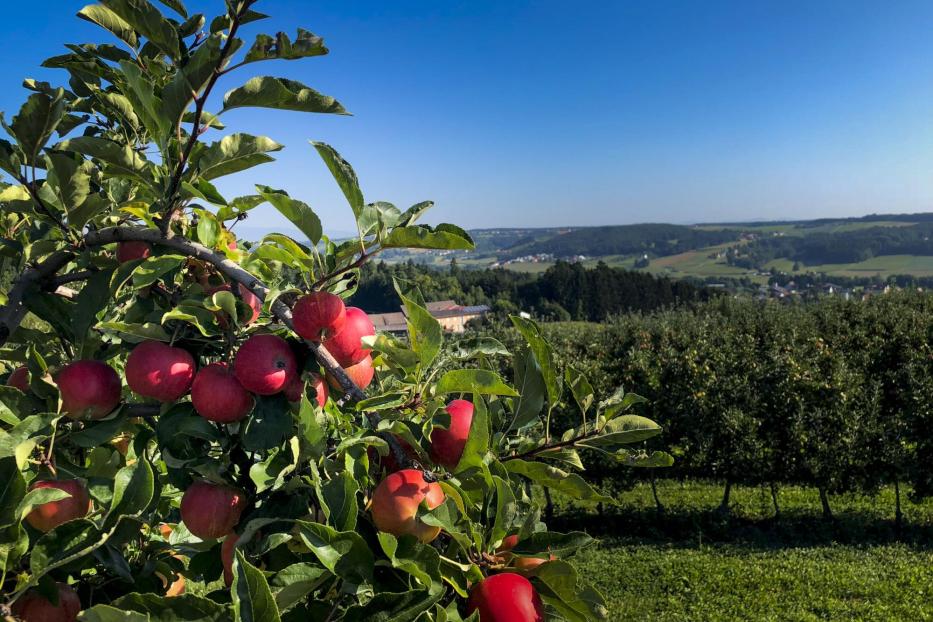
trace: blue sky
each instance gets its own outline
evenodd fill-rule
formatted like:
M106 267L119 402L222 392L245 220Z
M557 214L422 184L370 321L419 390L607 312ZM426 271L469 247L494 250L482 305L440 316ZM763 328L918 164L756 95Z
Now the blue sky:
M325 38L332 52L328 57L252 65L222 82L220 93L257 74L291 77L338 98L355 116L337 117L252 109L231 112L226 120L229 130L265 134L287 145L276 162L241 174L220 186L230 196L251 191L253 182L284 188L311 204L332 233L353 228L349 211L307 139L329 141L357 168L367 200L388 200L403 208L426 198L438 202L431 219L475 227L620 224L647 221L690 222L838 216L930 210L933 196L933 2L796 1L752 2L447 0L347 1L261 0L255 7L273 17L250 27L248 34L306 27ZM56 1L5 3L5 68L0 77L0 109L13 113L25 95L18 85L24 76L63 81L64 74L37 68L42 59L60 52L64 37L73 42L109 40L107 33L72 16L85 2ZM281 227L283 222L270 208L260 208L245 226ZM188 0L188 9L214 12L222 0Z

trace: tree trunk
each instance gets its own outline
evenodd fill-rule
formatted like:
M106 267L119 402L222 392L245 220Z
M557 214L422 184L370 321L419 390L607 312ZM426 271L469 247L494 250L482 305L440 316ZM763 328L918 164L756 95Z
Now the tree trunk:
M901 505L900 489L899 484L899 479L895 478L894 482L895 490L895 500L896 504L895 511L895 525L897 530L900 531L903 525L903 517Z
M721 514L726 515L730 514L730 500L732 484L731 479L727 479L721 503L717 511Z
M776 483L772 480L770 483L770 490L774 509L774 513L775 518L780 518L780 509L778 501L778 492Z
M545 515L547 522L553 521L554 509L553 503L549 489L547 487L543 487L544 494L546 502L545 511Z
M649 469L649 476L650 484L654 500L655 501L656 513L659 519L665 513L665 509L659 497L656 485L654 469Z
M826 489L822 487L818 487L822 509L824 519L828 520L832 520L833 516L831 508L829 502L829 498Z

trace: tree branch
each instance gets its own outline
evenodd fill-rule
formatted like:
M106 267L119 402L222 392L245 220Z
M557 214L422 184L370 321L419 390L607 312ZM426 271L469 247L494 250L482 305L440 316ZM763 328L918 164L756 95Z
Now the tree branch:
M113 227L87 233L84 240L89 247L124 241L144 241L173 249L182 254L196 258L211 264L231 280L241 284L263 301L267 298L270 290L256 277L236 263L198 243L179 236L168 238L163 237L158 229L148 228ZM364 400L365 394L350 378L326 348L315 342L304 341L325 370L335 378L348 396L355 401ZM294 330L291 310L282 300L276 299L271 304L272 315L289 329Z
M42 281L53 276L74 258L74 254L67 251L57 251L35 266L30 267L17 277L8 295L8 302L0 308L0 345L5 344L9 337L21 323L27 312L24 300L34 286L39 287Z

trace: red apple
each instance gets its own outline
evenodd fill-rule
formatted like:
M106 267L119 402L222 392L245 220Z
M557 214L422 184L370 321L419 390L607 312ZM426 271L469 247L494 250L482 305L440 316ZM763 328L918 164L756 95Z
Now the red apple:
M105 363L93 360L80 360L67 365L60 370L54 378L60 392L62 403L62 412L73 419L87 418L98 419L105 417L119 404L121 397L121 381L116 372Z
M305 382L301 375L295 374L289 378L282 392L289 402L299 402L304 392Z
M212 539L221 537L231 532L238 522L245 505L245 497L242 491L231 486L203 481L196 481L188 487L183 496L180 507L182 520L192 534L202 539Z
M480 622L544 622L544 606L535 589L528 579L516 573L501 573L486 578L472 588L467 605L468 615L478 610Z
M198 371L191 388L191 398L192 404L199 415L209 420L224 423L229 423L241 420L252 410L254 402L252 395L243 387L232 372L223 362L208 364Z
M52 488L60 490L72 495L69 497L35 506L27 516L26 521L34 528L42 532L47 532L66 522L86 516L91 511L91 501L85 485L80 480L45 480L35 482L30 486L30 490Z
M15 603L12 609L13 614L20 620L24 622L75 622L81 609L81 604L78 596L71 587L63 583L58 583L58 604L54 605L35 589L30 590Z
M194 377L195 365L193 357L184 349L170 346L162 342L150 340L137 344L128 357L125 368L126 379L130 389L139 395L163 402L175 402L189 391Z
M361 389L365 389L372 383L374 376L374 370L372 357L368 355L358 363L343 369L353 382ZM336 378L328 373L328 382L336 390L343 391L343 390Z
M9 376L6 384L19 390L24 393L30 392L30 376L28 368L25 366L19 366Z
M128 242L118 242L116 255L117 259L120 263L124 263L130 261L147 258L151 255L151 247L149 243L141 241L132 241Z
M373 494L371 511L374 523L379 530L398 536L412 534L424 543L432 542L440 534L440 528L428 525L417 519L418 508L423 501L429 509L434 509L444 502L445 496L441 486L436 482L426 482L422 471L406 469L388 475L376 488Z
M223 575L224 581L227 587L231 587L233 580L233 570L232 568L235 555L236 545L238 541L239 537L236 533L230 533L225 539L222 544L221 551L221 557L223 568Z
M375 335L375 327L365 312L355 307L347 307L345 313L345 321L342 328L324 342L326 348L343 367L348 367L362 361L370 352L369 348L364 348L361 341L363 337Z
M238 293L243 302L248 306L250 310L241 312L238 319L241 325L245 326L251 324L257 320L260 314L262 303L258 297L241 283L238 286ZM224 284L206 289L206 294L211 295L220 291L232 291L229 282ZM228 324L226 314L222 312L216 312L217 321L221 328L227 328Z
M329 393L327 385L319 374L313 373L309 375L311 385L316 393L316 400L319 406L324 407L327 401Z
M283 390L290 378L297 374L297 366L295 358L287 342L279 337L269 334L256 334L247 339L239 348L234 361L234 370L236 377L247 390L260 395L272 395Z
M447 429L435 427L431 434L431 458L437 464L451 469L455 468L460 460L470 432L474 409L473 404L467 400L457 399L452 401L447 405L446 410L450 417L450 424Z
M343 300L338 296L325 291L317 291L297 299L293 309L294 329L296 333L304 339L316 342L321 342L338 333L344 326L347 313Z
M238 247L236 239L232 239L234 240L229 241L226 247L230 250L237 250Z

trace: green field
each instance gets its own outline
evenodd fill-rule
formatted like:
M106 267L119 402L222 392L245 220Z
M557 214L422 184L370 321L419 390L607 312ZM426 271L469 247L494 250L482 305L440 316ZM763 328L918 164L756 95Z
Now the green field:
M723 490L718 484L659 482L659 493L666 510L659 518L647 484L620 495L622 506L599 517L593 510L563 512L557 519L560 530L583 529L600 538L600 545L581 553L574 561L582 574L592 580L608 600L611 620L708 621L763 620L933 620L933 505L904 504L908 525L900 532L893 523L893 492L887 489L874 499L855 496L832 497L836 521L822 520L817 491L795 487L780 490L781 518L774 520L770 494L765 488L733 488L730 518L715 512Z
M858 263L807 265L803 267L801 271L810 272L824 272L829 275L834 275L856 277L864 277L877 276L884 277L895 274L910 274L921 277L926 276L933 276L933 256L899 255L878 256ZM784 259L769 262L766 266L790 273L794 262Z

